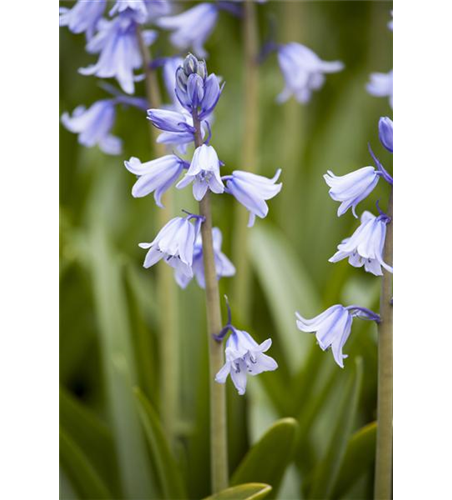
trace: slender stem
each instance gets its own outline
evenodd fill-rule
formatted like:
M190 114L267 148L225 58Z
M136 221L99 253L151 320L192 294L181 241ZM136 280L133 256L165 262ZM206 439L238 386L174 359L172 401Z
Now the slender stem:
M245 0L244 5L243 31L244 47L244 127L242 149L242 163L241 168L255 173L257 172L257 155L259 119L258 86L259 79L257 58L259 50L255 0ZM248 213L240 204L236 204L235 213L235 233L233 253L233 261L237 269L234 285L233 295L236 302L241 304L241 309L243 313L242 321L248 322L250 303L250 279L251 275L247 252L248 236L247 225Z
M179 354L178 337L178 310L177 289L172 274L172 270L169 266L163 265L158 267L157 282L157 290L160 309L160 334L159 339L161 368L160 369L161 413L162 421L166 434L170 443L174 444L175 433L178 411L179 385L179 365L178 358ZM151 108L157 108L161 106L161 101L158 83L155 72L151 67L151 58L149 50L145 45L139 26L137 32L144 68L147 99ZM159 227L163 226L172 214L172 197L169 191L162 197L165 208L158 211L158 221ZM164 146L156 142L158 131L149 121L151 143L156 156L162 156L166 153Z
M378 421L377 434L376 462L375 479L375 500L390 500L392 496L392 458L393 432L392 428L393 412L393 329L392 284L393 280L392 273L383 270L380 312L381 320L379 327L378 348L379 352L378 371L378 404L377 417ZM392 218L388 225L384 249L384 261L392 267L393 259L393 230L392 217L393 213L391 192L388 208L388 216Z
M199 204L200 213L205 219L201 226L205 279L206 303L208 330L210 377L210 418L211 474L212 488L215 493L227 488L228 482L228 460L226 408L226 398L225 385L216 383L214 379L216 374L221 368L224 362L222 342L217 341L214 336L221 332L222 326L219 290L215 265L212 234L212 217L210 203L210 193L209 190ZM202 134L199 120L194 115L194 126L196 128L195 141L196 148L202 145Z

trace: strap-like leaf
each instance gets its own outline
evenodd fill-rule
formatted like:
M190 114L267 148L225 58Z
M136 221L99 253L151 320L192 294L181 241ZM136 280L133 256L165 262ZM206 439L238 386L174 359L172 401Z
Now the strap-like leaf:
M205 499L206 500L258 500L263 498L268 495L271 491L272 487L266 484L254 483L249 483L247 484L243 484L233 487L224 490Z

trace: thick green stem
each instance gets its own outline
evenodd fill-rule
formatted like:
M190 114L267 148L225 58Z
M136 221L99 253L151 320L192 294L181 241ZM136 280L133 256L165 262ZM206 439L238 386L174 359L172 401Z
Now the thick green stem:
M222 329L222 325L219 290L215 265L212 235L212 217L210 203L210 193L209 190L199 204L200 213L205 219L201 226L205 281L206 304L209 348L210 384L210 414L211 480L214 494L228 487L228 460L227 437L226 404L226 396L225 385L214 382L215 376L224 364L223 347L222 343L215 340L214 335L218 335ZM195 140L196 148L202 145L200 122L194 116L194 125L196 129Z
M375 500L390 500L392 496L392 478L393 414L393 312L392 299L393 291L392 286L393 280L392 273L383 270L380 312L381 320L379 327L378 350L379 354L378 367L378 402L377 419L378 423L377 432L376 464L375 477ZM393 229L392 218L393 214L391 193L388 209L388 214L391 220L387 227L387 231L384 249L384 261L392 267L393 259Z
M170 443L174 444L175 430L177 420L179 391L178 387L179 375L179 366L178 357L179 353L178 340L178 309L177 290L172 273L172 269L167 265L158 266L157 277L157 287L160 315L160 334L159 338L161 370L160 370L161 414L162 422L167 436ZM158 83L155 72L151 69L151 58L150 53L144 42L140 29L137 32L144 69L147 100L151 108L160 108L161 100ZM158 224L161 228L172 215L172 197L169 191L162 197L165 208L158 211ZM166 153L164 146L156 142L159 132L149 121L151 143L156 157L162 156Z
M243 31L244 49L244 125L242 149L242 158L241 169L257 173L258 119L258 110L259 106L258 99L258 53L259 49L255 0L245 0L244 5ZM240 204L236 204L235 213L235 232L233 254L233 261L236 267L236 274L233 293L235 301L241 305L242 321L248 322L250 303L250 279L251 275L247 251L248 237L247 225L248 213Z

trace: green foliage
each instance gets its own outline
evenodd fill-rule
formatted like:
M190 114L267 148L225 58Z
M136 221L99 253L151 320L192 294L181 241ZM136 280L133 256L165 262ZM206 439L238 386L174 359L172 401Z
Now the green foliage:
M206 500L258 500L263 498L267 496L271 491L271 486L265 484L253 483L246 484L242 484L222 491L205 499Z

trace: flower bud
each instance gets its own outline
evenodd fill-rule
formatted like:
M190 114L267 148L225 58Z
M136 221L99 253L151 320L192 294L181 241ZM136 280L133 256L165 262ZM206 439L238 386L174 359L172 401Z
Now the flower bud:
M196 57L191 54L189 54L185 59L183 63L183 67L184 71L187 76L187 77L192 74L197 72L198 68L198 61Z
M176 72L176 84L178 88L184 92L186 92L187 88L187 84L188 78L184 71L183 67L179 67Z

